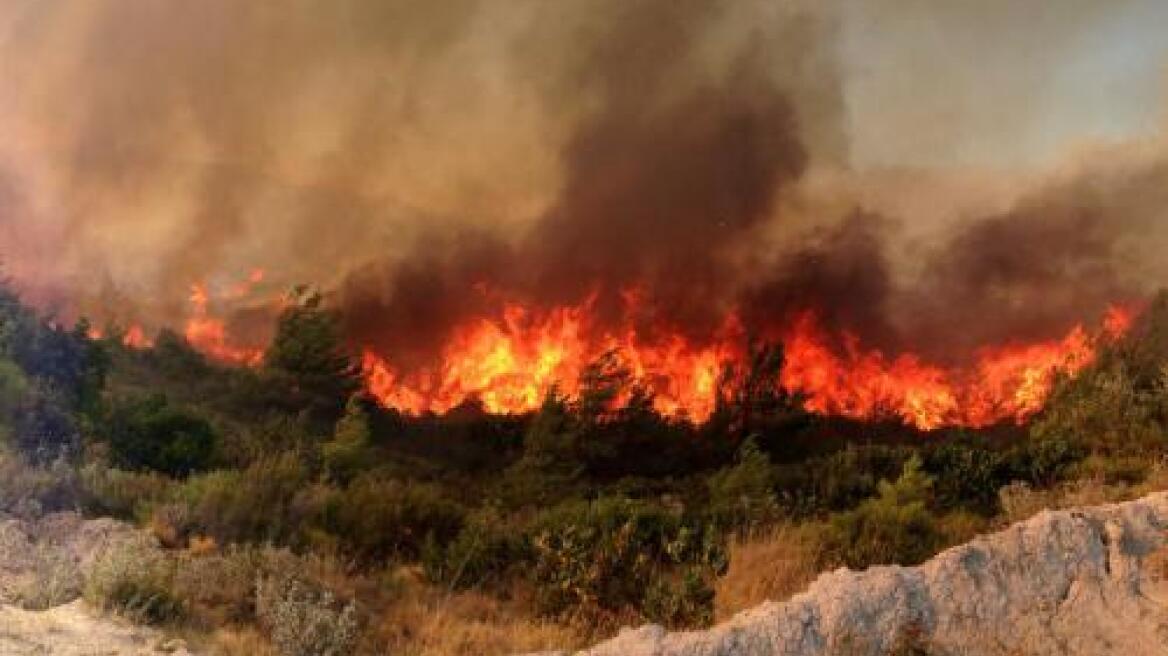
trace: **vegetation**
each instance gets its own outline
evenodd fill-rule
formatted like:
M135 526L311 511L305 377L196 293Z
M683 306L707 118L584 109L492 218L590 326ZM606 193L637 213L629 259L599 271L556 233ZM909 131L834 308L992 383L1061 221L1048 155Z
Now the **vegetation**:
M614 352L587 370L579 398L567 399L552 389L540 410L524 417L493 417L469 412L406 418L362 396L357 364L345 348L337 317L306 289L294 293L262 365L231 369L206 360L174 333L161 334L152 349L133 349L112 338L93 340L85 323L67 330L36 316L14 293L0 288L0 512L28 517L70 509L137 522L163 545L119 544L99 556L84 582L63 578L26 602L36 608L79 588L94 605L144 621L202 633L227 653L301 655L365 653L478 654L579 646L629 624L651 621L674 627L699 627L768 598L785 598L827 567L920 562L947 545L1052 505L1114 500L1168 485L1168 300L1154 302L1127 340L1103 345L1096 361L1073 379L1059 380L1047 408L1026 425L922 433L895 423L866 424L808 415L775 383L783 364L781 347L758 346L744 368L724 372L714 416L701 426L661 417Z

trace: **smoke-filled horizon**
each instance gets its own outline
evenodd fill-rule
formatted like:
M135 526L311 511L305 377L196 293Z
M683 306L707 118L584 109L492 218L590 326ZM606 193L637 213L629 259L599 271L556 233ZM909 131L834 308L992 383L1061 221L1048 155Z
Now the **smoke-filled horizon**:
M1143 3L1070 2L1056 19L993 1L980 10L939 9L932 3L717 2L712 0L445 2L308 1L260 5L219 0L177 5L149 0L50 1L9 4L0 14L0 74L7 88L0 106L0 258L18 286L47 309L157 327L181 323L192 282L224 286L262 267L273 290L300 282L318 283L341 310L352 339L411 365L424 366L463 321L499 313L501 299L543 307L590 303L600 324L621 318L647 333L664 330L701 342L716 332L730 310L760 333L812 308L829 328L853 332L870 345L955 360L987 343L1049 338L1161 285L1168 164L1159 136L1140 144L1138 135L1081 131L1049 101L1036 116L1012 115L1045 76L1067 79L1100 47L1092 29L1147 10ZM977 164L994 129L1009 142L1049 143L1048 166L1028 172ZM904 37L914 29L937 49L906 60ZM889 168L901 146L907 162L939 162L952 146L952 166ZM899 76L864 72L882 61L902 62ZM256 313L236 308L241 329L256 335ZM976 32L946 44L941 33L956 25ZM992 74L958 63L984 55ZM1132 116L1118 85L1113 92L1118 113ZM1127 50L1123 63L1160 55Z

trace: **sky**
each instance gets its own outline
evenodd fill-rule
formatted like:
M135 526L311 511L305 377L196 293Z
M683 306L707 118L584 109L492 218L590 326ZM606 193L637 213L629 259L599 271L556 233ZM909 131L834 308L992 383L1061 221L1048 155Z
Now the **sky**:
M859 168L887 166L1026 168L1048 164L1076 142L1118 141L1156 133L1163 120L1168 62L1168 3L1152 0L993 0L981 1L855 0L844 3L842 48L853 164Z

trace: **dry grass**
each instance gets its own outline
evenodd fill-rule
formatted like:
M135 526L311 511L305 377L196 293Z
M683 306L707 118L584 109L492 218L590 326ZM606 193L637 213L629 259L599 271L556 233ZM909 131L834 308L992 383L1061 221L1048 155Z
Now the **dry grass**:
M397 598L379 614L372 632L372 652L409 656L485 656L582 647L593 638L567 626L536 618L519 590L507 601L473 591L450 593L444 589L428 585L412 572L406 572L401 576Z
M794 525L783 524L763 534L734 541L730 547L730 570L716 583L715 620L721 621L740 611L748 609L769 600L783 600L805 589L820 571L820 543L817 526L813 524Z
M226 629L219 629L213 634L209 648L210 653L220 656L277 656L277 653L269 640L255 629L250 628Z

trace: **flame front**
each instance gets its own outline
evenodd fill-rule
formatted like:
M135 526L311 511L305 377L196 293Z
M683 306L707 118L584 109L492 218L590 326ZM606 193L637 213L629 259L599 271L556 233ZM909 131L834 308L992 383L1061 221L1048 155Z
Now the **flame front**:
M633 377L653 395L655 409L666 415L704 422L714 410L720 373L743 358L744 332L732 314L711 343L697 346L678 334L646 338L633 329L599 330L591 324L588 304L537 312L509 303L496 319L480 318L456 329L434 368L403 372L373 350L364 350L363 363L371 393L386 405L413 414L442 413L474 398L490 413L522 413L536 409L553 385L570 398L578 394L581 375L588 365L607 352L616 352ZM1093 360L1096 341L1083 326L1075 326L1061 339L1029 344L1011 344L980 349L974 365L965 368L937 366L909 353L890 357L875 349L865 349L853 334L834 339L820 327L813 312L803 312L781 335L786 359L779 382L785 390L802 396L806 410L855 418L893 417L924 430L950 425L981 427L1004 421L1021 421L1041 408L1058 372L1075 373ZM1116 307L1109 312L1098 339L1114 338L1127 330L1131 316Z

